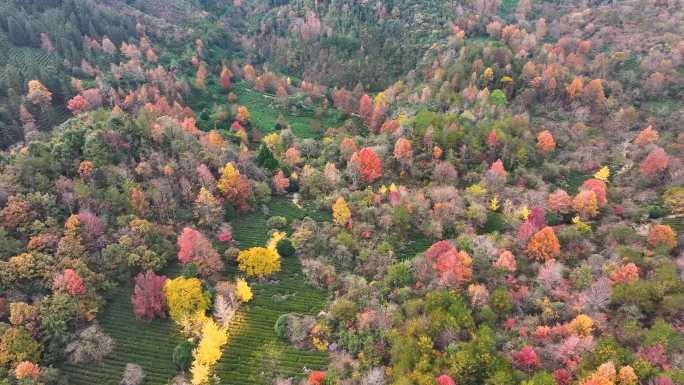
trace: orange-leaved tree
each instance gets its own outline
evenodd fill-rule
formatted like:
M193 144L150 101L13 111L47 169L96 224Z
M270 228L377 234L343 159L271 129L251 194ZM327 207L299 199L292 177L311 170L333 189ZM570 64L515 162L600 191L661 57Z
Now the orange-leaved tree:
M672 228L668 225L654 224L656 225L651 226L648 236L648 245L650 249L662 248L668 252L675 248L677 244L677 240L676 235Z
M231 86L231 80L232 74L228 67L224 65L222 68L220 75L220 83L223 89L228 90Z
M539 262L544 262L556 258L560 255L560 245L553 228L546 226L532 236L527 244L526 251L529 257Z
M581 190L575 197L572 202L573 208L582 218L591 218L595 217L598 213L598 209L597 198L596 193L592 190Z
M554 151L556 147L555 139L549 130L544 130L538 134L537 139L537 143L536 147L539 152L546 154Z
M349 169L353 177L358 178L365 183L371 183L382 176L382 161L371 148L366 147L354 153L349 161Z
M250 209L249 199L252 191L250 182L245 176L241 175L239 171L232 162L228 162L224 168L217 184L218 189L222 192L224 196L235 209L239 211L246 211Z

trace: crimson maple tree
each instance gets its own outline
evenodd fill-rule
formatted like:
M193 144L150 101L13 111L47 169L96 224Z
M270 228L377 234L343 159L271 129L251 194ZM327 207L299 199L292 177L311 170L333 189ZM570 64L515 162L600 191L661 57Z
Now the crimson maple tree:
M382 176L382 161L371 148L366 147L354 153L349 162L352 172L360 177L361 181L365 183L371 183Z
M223 263L220 258L218 253L213 247L210 241L200 232L189 227L185 227L179 236L177 241L179 249L178 256L179 261L183 264L192 263L196 266L199 272L204 275L209 275L215 271L219 271L223 269Z
M140 272L135 278L135 285L131 300L135 317L142 320L150 321L157 317L165 318L166 314L166 298L163 290L167 277L157 275L152 271Z

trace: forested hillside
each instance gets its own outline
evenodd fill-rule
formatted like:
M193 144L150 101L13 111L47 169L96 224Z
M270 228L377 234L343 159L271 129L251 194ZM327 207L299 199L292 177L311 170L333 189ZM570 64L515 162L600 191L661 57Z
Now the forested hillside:
M175 385L242 384L289 385L684 385L684 4L681 0L610 1L474 0L40 0L0 3L0 292L0 385Z

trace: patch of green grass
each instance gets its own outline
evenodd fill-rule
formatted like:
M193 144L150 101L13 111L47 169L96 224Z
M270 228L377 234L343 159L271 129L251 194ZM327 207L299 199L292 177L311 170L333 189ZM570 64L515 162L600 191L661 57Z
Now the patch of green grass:
M421 235L417 234L408 240L395 247L395 252L399 260L407 260L412 259L415 255L423 252L431 246L433 242Z
M266 221L273 216L282 216L288 218L288 223L308 217L316 221L330 221L332 218L331 213L321 211L307 208L308 207L299 208L287 197L280 197L273 199L267 203L268 215L264 214L259 208L248 214L238 215L236 219L232 221L233 233L234 238L238 243L241 249L258 246L263 246L268 238Z
M231 91L237 95L237 103L246 106L251 114L251 122L261 133L269 133L274 131L279 115L285 117L292 131L296 136L304 138L313 138L320 137L327 128L342 124L342 116L338 111L330 109L324 112L321 117L317 117L313 109L300 106L293 109L287 109L277 103L276 99L269 95L258 92L242 84L237 84Z
M563 176L556 182L556 187L564 190L571 195L575 195L584 181L592 177L592 174L585 174L574 170Z
M513 16L517 8L519 0L502 0L499 11L499 13L502 17L509 18Z
M327 128L341 125L346 117L343 113L334 109L324 110L321 116L317 116L314 108L303 105L292 97L290 97L292 107L287 108L278 103L274 96L256 91L243 82L234 84L229 91L223 90L213 78L208 80L204 91L195 90L187 103L202 119L203 111L210 112L223 108L228 105L227 96L230 91L237 96L237 104L245 106L250 111L250 123L263 134L274 132L276 124L280 116L284 117L292 131L297 136L303 138L320 138ZM198 124L204 129L212 129L218 122L204 122L198 119ZM194 78L189 80L194 83Z
M289 345L275 334L274 325L279 316L286 313L298 313L315 314L324 307L326 299L325 291L310 286L307 282L297 258L289 258L281 261L282 270L266 282L249 282L254 294L254 299L249 303L242 306L229 328L230 336L221 360L217 366L216 373L221 379L221 384L258 384L257 376L262 367L258 359L270 345L280 352L280 358L277 366L284 377L301 377L305 375L305 369L324 369L328 364L328 355L324 352L302 350ZM232 224L234 237L241 249L257 246L263 246L267 240L267 230L266 221L271 216L284 216L290 221L308 216L315 217L323 214L299 208L286 198L277 198L268 203L269 214L258 211L237 218ZM229 275L240 275L235 265L228 267Z
M669 225L678 235L682 234L683 231L684 233L684 218L680 217L672 217L670 218L666 218L662 220L662 224Z

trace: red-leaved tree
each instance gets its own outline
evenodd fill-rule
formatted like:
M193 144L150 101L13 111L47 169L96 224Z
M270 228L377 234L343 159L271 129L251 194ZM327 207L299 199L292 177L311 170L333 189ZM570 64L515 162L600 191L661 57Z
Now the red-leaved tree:
M322 385L324 382L326 378L326 373L322 371L312 371L309 376L307 381L309 385Z
M66 269L54 279L53 284L53 289L59 291L65 291L71 295L74 296L84 295L86 292L82 278L78 274L77 272L72 269Z
M354 109L354 102L352 94L346 89L342 88L343 89L335 89L332 93L333 102L333 106L338 109L342 110L348 113L352 113Z
M382 176L382 161L371 148L366 147L354 153L349 162L350 173L354 176L360 178L361 181L365 183L371 183Z
M228 67L224 65L222 68L220 75L220 83L223 89L228 90L231 86L231 80L232 74Z
M359 103L359 114L366 124L366 125L370 125L374 109L374 105L372 100L369 95L365 94L361 96Z
M596 196L598 207L604 207L607 203L607 197L606 195L607 185L603 180L592 178L587 180L581 185L580 190L590 190L594 192Z
M669 160L667 153L661 148L657 147L650 152L640 165L640 170L644 175L651 176L655 175L665 170L668 166Z
M87 99L79 94L74 97L68 101L67 107L74 115L78 115L89 110L91 106Z
M490 165L489 173L501 179L505 180L507 175L507 173L505 170L503 163L501 159L498 159Z
M535 351L531 346L527 345L517 352L513 353L513 357L518 365L526 370L530 370L539 367L540 363L539 357Z
M431 246L425 253L425 257L438 275L438 281L439 285L452 288L456 288L461 286L470 280L472 275L472 259L466 252L457 250L453 245L447 241L439 241Z
M179 248L178 259L182 264L193 263L201 274L206 276L216 271L220 271L224 267L218 253L213 247L210 241L200 232L189 227L185 227L179 236L177 242Z
M135 278L135 285L131 300L135 317L142 320L150 321L157 317L164 318L166 315L166 298L163 290L167 277L165 276L157 276L152 270L145 273L139 273Z
M456 385L455 381L448 375L447 374L443 374L439 376L436 378L437 385Z
M561 189L559 189L549 194L548 201L548 206L549 210L555 212L563 214L567 214L570 210L572 203L571 199L567 192Z
M272 177L272 182L274 189L277 194L284 194L287 190L290 184L289 179L285 175L281 169Z

